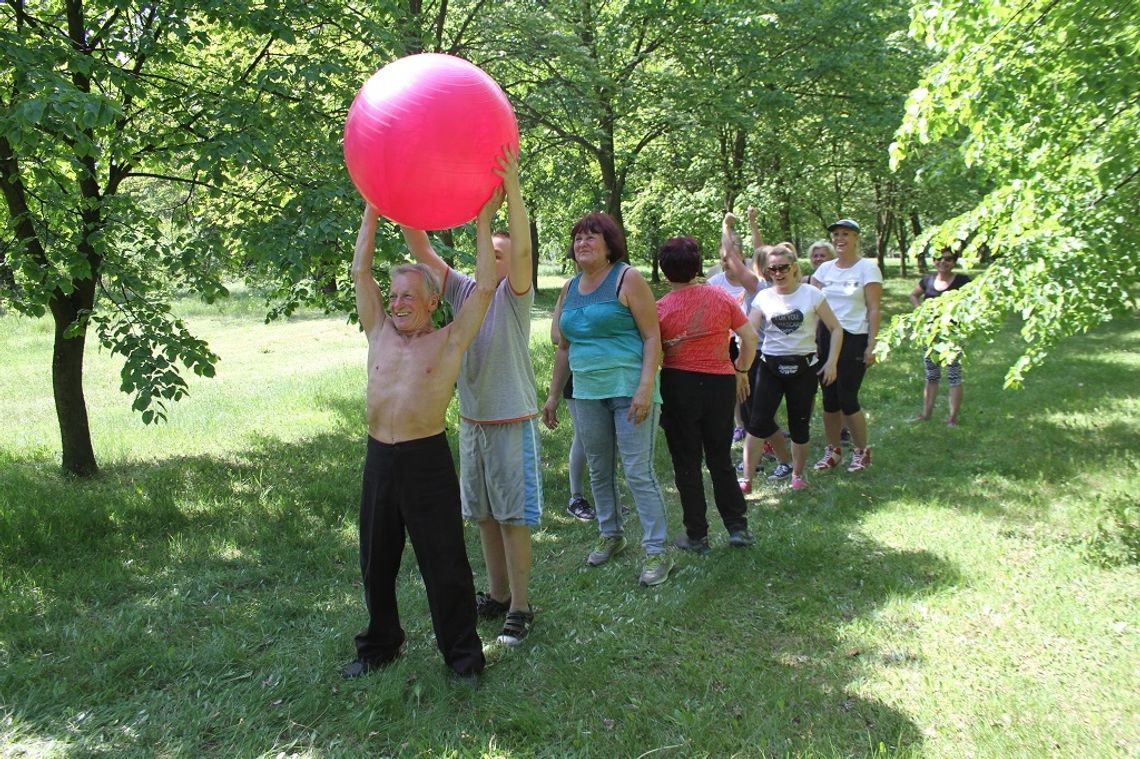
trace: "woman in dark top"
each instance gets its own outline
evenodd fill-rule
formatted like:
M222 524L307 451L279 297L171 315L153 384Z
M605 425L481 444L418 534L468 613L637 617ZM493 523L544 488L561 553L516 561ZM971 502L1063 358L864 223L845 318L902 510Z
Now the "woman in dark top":
M970 281L969 276L952 271L960 256L949 247L943 247L934 262L937 270L924 275L909 296L913 305L918 308L924 300L941 296L946 291L958 289ZM927 421L931 418L941 379L941 371L938 363L928 352L924 357L926 383L924 388L922 413L912 418L912 421ZM946 426L957 427L963 392L960 361L956 358L946 365L947 380L949 385L949 414Z

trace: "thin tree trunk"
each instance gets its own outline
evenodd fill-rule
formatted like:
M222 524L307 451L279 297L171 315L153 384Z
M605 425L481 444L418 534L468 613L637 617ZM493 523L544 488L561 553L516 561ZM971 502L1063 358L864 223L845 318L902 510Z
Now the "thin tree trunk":
M896 222L896 228L900 254L900 276L904 278L907 277L907 258L909 246L909 241L906 220L900 217Z
M538 287L539 261L539 242L537 222L533 217L529 217L529 232L531 244L532 258L532 285L537 293Z
M89 279L77 283L77 289L68 297L58 290L50 303L55 329L52 368L53 391L61 439L63 469L70 474L87 477L97 474L98 468L93 448L83 388L83 367L86 331L85 313L89 312L94 302L94 281ZM83 326L70 335L68 331L79 318Z

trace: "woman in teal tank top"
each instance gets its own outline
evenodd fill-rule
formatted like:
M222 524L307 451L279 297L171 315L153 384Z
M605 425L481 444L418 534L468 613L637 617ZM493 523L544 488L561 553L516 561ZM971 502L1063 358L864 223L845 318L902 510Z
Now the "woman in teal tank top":
M554 429L559 395L572 369L574 377L573 421L586 453L600 534L599 543L586 559L592 567L605 563L627 547L617 497L616 467L619 455L643 530L642 545L647 557L639 579L644 586L665 583L673 564L666 550L666 520L664 502L652 463L660 405L658 374L661 352L660 331L653 294L641 273L621 261L625 254L625 239L616 223L606 214L597 213L584 216L573 228L571 254L582 271L564 287L561 306L554 315L562 334L556 353L549 396L543 410L545 424Z

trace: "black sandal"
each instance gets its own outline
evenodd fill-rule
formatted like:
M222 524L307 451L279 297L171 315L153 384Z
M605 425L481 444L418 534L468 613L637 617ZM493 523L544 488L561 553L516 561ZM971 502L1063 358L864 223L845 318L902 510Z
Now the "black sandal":
M527 635L534 619L533 607L528 607L528 611L516 610L511 611L507 614L503 629L497 640L498 643L509 646L518 645Z

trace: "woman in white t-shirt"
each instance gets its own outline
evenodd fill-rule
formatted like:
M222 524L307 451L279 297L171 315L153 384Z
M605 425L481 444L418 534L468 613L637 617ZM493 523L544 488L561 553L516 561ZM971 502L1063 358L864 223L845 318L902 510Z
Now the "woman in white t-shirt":
M811 283L822 290L843 328L843 343L840 355L836 382L823 388L824 429L827 444L824 455L815 465L815 471L826 471L838 465L842 459L841 432L844 426L850 431L854 448L848 472L859 472L871 464L871 456L865 415L859 403L858 395L866 369L875 362L874 349L880 324L880 307L883 278L876 263L860 255L860 229L857 223L849 219L842 219L827 227L838 257L824 263L812 274ZM827 335L820 334L819 352L826 352Z
M742 492L751 492L751 475L761 450L761 441L768 440L780 462L768 480L775 482L791 473L791 487L798 490L808 486L803 474L809 447L809 426L815 395L821 379L826 388L836 380L838 356L843 342L843 330L824 296L817 288L802 282L795 252L783 246L777 246L768 254L766 272L774 286L758 293L753 302L749 320L764 334L764 344L755 386L752 390L752 406L746 422L743 474L739 482ZM815 345L817 325L821 320L828 328L832 346L821 368ZM781 400L785 400L792 446L790 458L785 437L774 420Z

